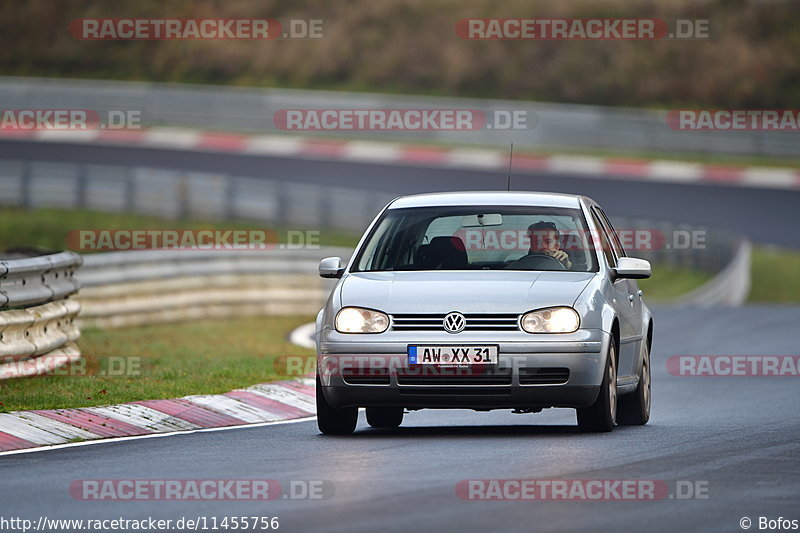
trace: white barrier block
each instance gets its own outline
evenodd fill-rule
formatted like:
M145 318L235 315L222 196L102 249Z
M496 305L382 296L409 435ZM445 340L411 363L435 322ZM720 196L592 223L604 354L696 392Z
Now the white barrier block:
M400 160L402 152L398 145L389 143L382 143L363 141L355 141L346 143L344 151L343 159L352 161L383 162L391 162Z
M42 129L35 132L35 138L42 141L51 142L66 142L70 143L74 142L87 143L92 142L98 138L100 133L99 130L52 130Z
M268 135L256 135L248 138L246 142L244 153L270 155L294 155L301 152L303 143L303 139Z
M479 150L454 149L449 152L444 161L448 165L466 168L505 169L507 169L509 161L508 155L497 151Z
M800 176L797 171L790 169L751 167L743 170L743 183L757 186L783 188L790 188L800 183L797 176Z
M605 177L605 162L602 158L575 156L556 155L551 157L547 160L548 170L555 172L580 174L589 176L594 175L600 177Z
M153 147L174 148L194 148L199 144L200 133L196 131L171 128L154 128L146 133L144 143L145 146Z
M689 182L699 181L702 177L703 173L703 168L701 164L667 161L653 161L649 166L646 176L648 178L660 181Z

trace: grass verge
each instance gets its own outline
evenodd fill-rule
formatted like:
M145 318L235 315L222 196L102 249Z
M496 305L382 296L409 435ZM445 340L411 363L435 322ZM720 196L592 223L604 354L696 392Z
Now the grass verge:
M71 230L166 230L268 230L284 244L287 236L286 228L269 227L262 222L236 221L216 221L195 219L173 220L151 216L128 213L116 213L79 209L40 208L34 210L4 207L0 212L0 251L14 247L27 247L36 246L60 250L69 248L68 235ZM318 234L320 246L344 246L353 247L357 242L357 235L325 229L320 229ZM305 228L289 228L293 230L300 230Z
M637 281L646 301L650 303L668 303L697 288L714 277L712 273L659 265L653 265L653 274L651 278Z
M19 410L85 407L151 399L174 398L192 394L216 394L251 385L286 378L282 365L276 363L278 356L314 354L312 350L302 349L290 343L287 336L297 326L313 321L313 317L296 316L292 317L265 317L139 327L110 330L85 329L79 342L85 361L51 375L29 379L0 380L0 412Z
M774 247L758 246L753 249L752 257L751 288L748 301L753 302L765 302L796 303L800 302L800 252Z

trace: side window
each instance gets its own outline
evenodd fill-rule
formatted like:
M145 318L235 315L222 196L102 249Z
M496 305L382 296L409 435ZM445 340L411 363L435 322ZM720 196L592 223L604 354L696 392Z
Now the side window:
M622 246L617 232L606 215L603 210L598 208L597 210L609 233L610 233L611 237L612 247L613 245L617 257L627 257L627 254Z
M601 247L609 267L613 268L616 267L616 258L613 252L612 247L609 241L606 229L600 221L595 209L591 209L591 213L593 221L598 230L598 236Z

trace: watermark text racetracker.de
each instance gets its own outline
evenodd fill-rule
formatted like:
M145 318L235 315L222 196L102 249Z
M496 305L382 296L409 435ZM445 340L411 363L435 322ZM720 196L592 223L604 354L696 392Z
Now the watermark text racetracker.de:
M711 21L707 19L685 19L667 20L651 18L554 18L469 18L459 20L455 25L455 32L458 37L468 40L650 40L673 39L711 39Z
M135 228L133 229L94 229L72 230L67 233L67 248L76 251L173 250L249 250L253 251L279 249L320 249L320 232L316 230L287 230L283 232L267 229L157 229Z
M478 109L425 109L421 108L351 109L334 108L324 109L282 109L273 114L273 124L276 129L287 131L465 131L488 130L527 130L535 127L538 120L533 111L513 109L485 111Z
M0 131L31 131L54 130L59 131L116 130L137 130L142 128L142 114L141 110L121 109L98 110L90 109L55 109L32 108L28 109L0 109Z
M800 377L800 355L674 355L667 359L666 365L668 373L673 376L682 377Z
M709 499L709 482L705 480L679 480L673 481L650 479L470 479L458 481L455 488L456 495L462 500L471 501L644 501Z
M325 500L333 498L335 494L335 486L331 481L318 479L306 480L291 480L284 482L272 479L79 479L72 482L69 487L69 494L74 499L84 501L248 501L295 500Z
M674 109L667 112L665 119L668 127L674 130L685 131L759 131L800 132L800 109Z
M453 237L457 238L456 245L468 251L527 251L531 249L545 249L552 239L551 233L556 230L538 230L527 227L516 228L505 227L501 228L460 228L454 232ZM682 229L666 230L646 228L636 229L616 229L615 235L624 249L630 251L689 250L706 250L706 230L688 230ZM595 249L600 250L602 240L600 234L595 231L570 230L557 231L556 239L560 250L577 252Z
M200 18L194 19L178 18L83 18L72 20L69 24L68 31L73 38L80 40L262 40L285 39L318 39L324 37L323 19L285 19L265 18L261 19L239 18Z
M0 379L22 376L35 375L44 375L62 378L80 378L91 377L114 378L127 378L140 377L144 375L143 367L145 360L142 356L123 356L93 357L91 365L85 357L76 359L66 355L51 355L46 358L39 357L31 358L22 354L14 356L6 356L0 357Z

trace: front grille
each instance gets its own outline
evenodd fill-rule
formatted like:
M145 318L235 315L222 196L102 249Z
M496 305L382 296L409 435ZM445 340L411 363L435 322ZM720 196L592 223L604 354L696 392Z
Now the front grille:
M446 397L461 393L472 397L477 396L511 396L511 389L499 387L498 388L470 389L455 390L448 387L432 387L430 388L402 388L398 389L401 396L406 396L410 397L417 396L433 396L433 395ZM464 401L457 397L448 399L455 404L460 403Z
M447 386L469 386L502 385L509 386L512 382L512 377L510 373L498 374L489 374L483 373L479 375L424 375L416 372L412 373L398 372L397 379L399 385Z
M515 314L465 314L466 322L464 331L514 331L519 329L518 323L519 315ZM398 331L445 331L443 324L445 314L397 314L392 316L392 329Z
M533 385L556 384L562 384L568 382L570 371L566 368L521 368L519 372L519 381L521 385Z
M497 373L481 372L474 375L465 375L457 371L462 369L437 369L437 372L420 372L416 369L398 370L397 375L397 385L437 387L440 391L447 387L482 386L510 386L512 382L512 376L510 372ZM548 367L544 368L519 368L519 384L524 385L554 385L568 383L570 372L568 368ZM390 385L389 371L385 369L370 369L359 371L355 369L349 369L342 372L342 378L349 385ZM452 375L446 374L453 371Z

